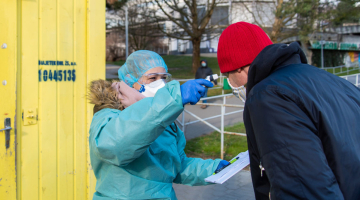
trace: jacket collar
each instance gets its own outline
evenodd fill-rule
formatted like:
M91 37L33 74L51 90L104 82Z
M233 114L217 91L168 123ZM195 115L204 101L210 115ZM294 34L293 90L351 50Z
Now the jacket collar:
M260 82L267 77L276 70L286 65L303 63L307 64L307 60L304 53L297 42L294 42L290 44L276 44L270 45L264 48L254 60L250 66L248 75L247 90L247 96L251 90L256 84Z

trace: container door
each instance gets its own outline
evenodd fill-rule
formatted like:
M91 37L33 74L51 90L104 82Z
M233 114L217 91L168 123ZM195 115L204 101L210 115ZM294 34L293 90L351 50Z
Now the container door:
M80 199L91 199L94 192L95 184L94 174L90 165L88 145L88 135L92 114L92 108L86 99L87 85L94 79L105 78L105 7L103 1L93 0L86 1L80 0L22 0L19 6L19 32L21 57L19 58L20 64L20 83L17 91L20 95L19 100L18 115L24 117L19 119L21 125L18 131L17 164L17 176L18 200L24 199L28 200L49 199L63 200Z
M16 99L16 95L15 91L16 85L16 21L16 1L12 0L1 0L0 3L0 129L3 131L0 131L0 199L16 199L16 182L15 159L15 121Z

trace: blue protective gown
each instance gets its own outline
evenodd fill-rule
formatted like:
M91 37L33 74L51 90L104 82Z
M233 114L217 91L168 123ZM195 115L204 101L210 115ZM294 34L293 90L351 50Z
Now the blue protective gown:
M183 110L182 102L179 83L176 81L172 81L163 88L159 90L153 98L146 98L134 104L122 111L108 108L100 111L95 114L91 123L89 143L90 143L90 152L91 164L97 179L96 190L93 200L126 199L177 199L174 191L172 187L172 182L188 185L207 185L204 179L213 173L221 160L205 160L198 158L188 158L184 152L186 141L183 132L175 127L174 121Z

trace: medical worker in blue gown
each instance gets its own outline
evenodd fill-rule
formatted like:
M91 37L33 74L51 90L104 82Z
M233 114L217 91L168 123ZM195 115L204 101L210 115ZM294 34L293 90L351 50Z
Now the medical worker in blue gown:
M184 109L184 105L188 103L195 104L205 93L204 85L212 88L212 83L202 79L189 81L180 86L178 81L167 82L170 76L167 72L167 67L162 58L154 52L141 50L135 52L129 56L125 63L118 71L119 79L129 86L134 88L146 97L128 106L122 111L115 109L106 108L96 112L91 123L90 134L90 152L91 164L97 179L96 190L93 200L128 199L160 199L177 200L172 183L178 183L192 186L207 185L204 179L212 174L217 169L229 163L221 159L211 160L205 160L198 158L188 158L184 151L186 141L183 133L174 122Z

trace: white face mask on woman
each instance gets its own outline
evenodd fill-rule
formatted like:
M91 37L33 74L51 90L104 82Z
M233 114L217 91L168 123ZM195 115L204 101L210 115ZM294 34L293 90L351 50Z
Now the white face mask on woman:
M236 87L232 86L229 80L229 78L227 78L228 83L229 85L232 89L233 93L236 97L240 99L244 102L246 101L246 88L244 86Z
M154 97L157 91L166 85L163 79L159 79L159 80L152 82L149 84L141 84L140 83L141 87L139 91L139 92L146 97Z

